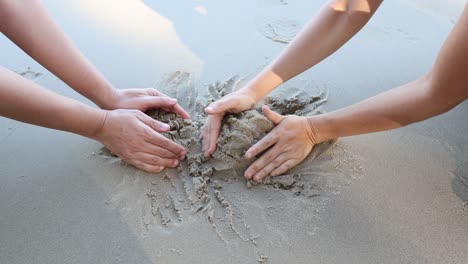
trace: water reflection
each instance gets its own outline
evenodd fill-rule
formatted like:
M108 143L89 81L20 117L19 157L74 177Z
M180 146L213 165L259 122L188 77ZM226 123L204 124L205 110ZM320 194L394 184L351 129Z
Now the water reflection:
M123 66L129 71L135 71L135 69L147 67L157 68L159 73L177 70L182 70L192 72L197 72L201 71L202 65L202 60L188 47L187 47L178 34L172 22L167 18L157 13L157 11L147 6L143 1L137 0L100 0L98 1L92 0L74 1L52 1L56 5L60 5L66 10L72 10L75 14L92 28L98 31L98 34L102 34L100 41L108 42L111 38L114 42L112 53L121 56L127 57L127 59L135 64ZM153 71L145 73L154 75Z

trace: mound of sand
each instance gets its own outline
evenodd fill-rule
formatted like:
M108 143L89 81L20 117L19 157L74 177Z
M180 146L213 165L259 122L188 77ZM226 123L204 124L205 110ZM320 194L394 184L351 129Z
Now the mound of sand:
M209 160L203 157L202 144L200 138L200 132L207 116L200 112L207 104L216 100L227 94L233 87L236 83L233 79L223 83L219 83L209 86L209 94L208 100L203 106L200 102L196 104L199 111L192 120L184 120L173 113L169 113L158 110L154 110L147 112L148 115L157 120L170 124L170 131L163 135L183 146L188 150L186 162L186 171L184 171L185 166L181 166L182 173L187 174L193 177L211 177L215 172L232 171L239 175L243 175L243 171L255 160L245 160L243 157L246 151L269 132L275 126L261 112L261 108L257 108L237 114L228 114L223 118L220 136L217 142L217 149ZM265 99L264 103L270 106L271 109L285 115L291 114L304 115L316 114L320 113L319 107L326 99L324 95L314 96L305 96L302 94L294 97L285 99L284 98L270 97ZM324 145L330 145L330 141L328 143Z

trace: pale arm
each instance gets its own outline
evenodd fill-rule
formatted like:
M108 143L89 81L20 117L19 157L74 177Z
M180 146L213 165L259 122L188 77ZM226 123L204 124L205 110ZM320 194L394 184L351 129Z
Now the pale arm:
M138 168L151 172L158 172L167 167L176 167L179 163L179 159L183 159L185 155L185 149L157 133L169 131L168 125L155 120L136 110L115 110L111 111L98 109L89 106L75 100L70 99L54 93L0 66L0 115L9 118L24 122L49 128L67 131L97 140L102 143L114 153Z
M373 15L383 0L333 0L327 2L320 10L304 27L280 55L268 66L245 86L241 90L252 95L257 102L267 94L280 85L315 65L336 51L361 30ZM215 108L219 105L215 103L211 105Z
M468 75L466 71L468 67L468 8L465 8L464 12L445 42L432 69L424 76L415 81L380 94L351 106L332 112L316 116L306 117L290 116L286 118L275 113L268 109L264 109L266 116L277 125L270 133L246 152L246 158L252 158L260 153L267 151L245 171L246 178L258 181L269 175L275 176L283 173L298 164L307 157L314 145L333 138L369 133L393 129L421 121L446 112L468 99Z
M273 62L242 88L211 104L205 111L210 115L202 132L203 142L206 158L216 151L216 141L219 135L221 120L226 112L241 112L252 108L266 95L280 85L315 65L336 51L366 25L383 0L333 0L327 2L285 49Z
M330 1L321 8L319 12L302 30L279 56L266 68L249 83L246 88L251 89L255 97L257 102L266 95L278 86L315 65L336 51L355 35L359 31L365 26L377 9L383 0L336 0Z
M102 109L137 109L143 111L153 108L160 108L166 111L173 112L184 118L190 118L189 114L173 99L166 96L153 88L139 89L116 89L81 53L49 14L39 0L0 0L0 30L19 47L75 90L92 101Z
M0 30L11 40L29 55L82 95L88 98L101 107L107 109L111 108L109 104L113 98L115 89L106 79L79 51L47 12L39 0L24 0L20 1L12 0L0 0Z
M96 109L82 103L54 93L4 68L0 67L0 96L1 100L0 107L0 116L4 116L9 118L28 123L41 126L70 132L87 137L94 137L102 126L104 122L106 114L105 110Z
M468 8L465 8L464 12L445 42L440 51L436 61L430 72L418 80L380 94L349 107L319 116L309 118L311 126L315 131L319 142L332 138L361 134L393 129L427 119L446 112L461 103L468 98L468 76L467 72L468 66Z

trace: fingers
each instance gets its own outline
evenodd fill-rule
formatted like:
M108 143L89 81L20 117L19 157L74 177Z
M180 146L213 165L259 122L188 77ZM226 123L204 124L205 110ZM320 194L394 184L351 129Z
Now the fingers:
M147 137L146 141L169 151L173 153L182 159L185 157L186 151L183 147L177 144L163 136L153 131L162 132L166 132L170 129L169 125L156 120L151 118L145 114L141 113L137 114L137 118L142 122L154 130L147 131Z
M267 176L278 166L283 163L286 159L286 155L282 155L282 150L279 146L275 146L269 150L251 165L249 167L245 172L245 178L249 179L253 179L255 181L260 181Z
M137 112L136 115L137 118L142 122L154 130L158 132L164 133L169 131L170 130L170 126L167 124L154 119L141 112Z
M155 88L147 88L146 90L148 95L155 96L163 96L168 97L167 95L161 92Z
M150 97L147 98L155 98L154 101L157 98L163 98L166 100L170 100L168 101L163 101L169 103L168 105L158 105L156 101L152 104L147 107L152 108L165 108L169 110L168 112L172 112L175 113L184 119L186 119L190 118L190 115L177 103L177 99L172 98L157 90L153 88L149 88L145 90L147 91L146 92ZM170 102L174 101L176 103L170 104L170 103Z
M137 168L150 173L158 173L164 170L165 168L161 166L154 165L145 163L141 161L137 160L132 160L128 162Z
M202 134L202 142L204 154L204 157L207 158L211 156L215 151L217 146L217 140L219 136L221 127L221 122L223 118L223 115L211 115L213 116L208 116L205 126L203 127Z
M285 173L289 170L295 166L299 163L299 161L294 159L292 159L284 162L278 167L272 171L270 175L273 176L277 176L281 175Z
M159 134L153 131L149 131L148 134L147 142L148 142L155 145L165 149L173 153L177 156L180 156L185 157L186 152L185 148L168 139L162 135Z
M141 97L137 99L146 109L155 108L171 108L175 105L177 104L177 100L173 98L162 96L144 96L146 97Z
M285 117L285 116L279 114L271 110L268 106L264 105L263 107L262 105L262 111L265 116L276 125L280 123Z
M165 111L174 113L178 115L184 119L189 119L190 117L190 116L179 104L175 104L170 108L163 108Z
M135 153L134 160L137 160L142 162L146 164L149 164L154 166L167 167L173 168L178 166L179 164L179 160L175 159L169 159L165 158L155 155L147 153L141 152Z
M174 153L163 148L147 142L146 143L144 146L146 152L151 154L159 156L164 158L173 159L177 159L181 160L184 158L183 155L177 155Z
M276 143L279 139L279 138L274 128L273 130L253 146L246 152L245 157L246 159L250 159L254 157L263 152Z

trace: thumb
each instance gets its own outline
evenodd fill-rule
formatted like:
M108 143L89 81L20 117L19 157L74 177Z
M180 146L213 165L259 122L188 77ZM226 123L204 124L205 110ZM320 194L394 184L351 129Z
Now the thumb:
M220 114L227 112L233 108L235 103L234 102L233 100L225 99L227 98L223 98L210 104L205 110L206 113L211 115Z
M285 117L285 116L279 114L271 110L268 106L264 105L262 107L262 111L265 116L276 125L282 121Z

